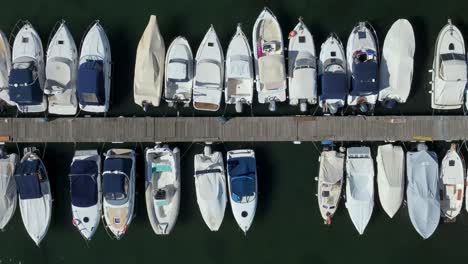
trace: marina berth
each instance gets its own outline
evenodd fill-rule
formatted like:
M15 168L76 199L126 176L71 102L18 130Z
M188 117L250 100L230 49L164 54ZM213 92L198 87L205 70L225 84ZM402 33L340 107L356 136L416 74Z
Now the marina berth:
M14 153L8 154L5 149L3 145L0 145L0 211L0 230L3 230L12 218L16 209L18 201L17 194L16 184L14 176L14 172L16 167L18 163L18 155Z
M0 29L0 102L3 102L10 106L16 106L14 102L10 100L9 93L9 76L12 64L11 53L11 49L9 44L8 39L4 33Z
M194 73L194 61L191 48L187 40L183 36L178 36L171 43L167 51L167 55L165 59L165 85L164 98L168 105L172 107L177 107L178 104L182 104L185 107L189 107L192 99L192 92Z

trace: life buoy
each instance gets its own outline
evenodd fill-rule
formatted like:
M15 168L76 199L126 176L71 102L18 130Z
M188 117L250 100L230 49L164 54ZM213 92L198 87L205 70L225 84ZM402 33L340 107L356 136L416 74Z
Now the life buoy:
M296 32L297 31L293 30L289 32L288 39L290 39L294 37L295 37L296 33Z
M78 219L72 219L72 224L75 226L77 226L82 222Z

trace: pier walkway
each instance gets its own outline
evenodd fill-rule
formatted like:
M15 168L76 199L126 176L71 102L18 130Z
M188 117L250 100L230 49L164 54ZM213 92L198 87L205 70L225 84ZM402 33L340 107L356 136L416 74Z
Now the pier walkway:
M439 140L468 140L468 116L322 116L318 117L310 116L284 116L280 117L236 117L223 122L215 117L135 117L107 118L86 117L80 118L56 118L46 122L40 118L0 118L0 141L21 142L172 142L200 142L209 141L242 142L246 141L259 142L304 141L334 140L339 141L390 141Z

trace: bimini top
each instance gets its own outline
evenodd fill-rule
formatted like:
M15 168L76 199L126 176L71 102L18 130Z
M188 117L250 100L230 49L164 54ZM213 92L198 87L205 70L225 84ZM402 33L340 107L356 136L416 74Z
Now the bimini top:
M105 89L104 85L103 60L89 60L79 66L77 85L77 90L79 101L81 105L105 105Z
M463 54L450 53L440 54L441 62L441 78L446 81L466 81L467 77L467 71L466 56Z
M43 92L40 87L39 81L37 77L34 73L34 66L31 64L24 68L15 68L10 71L9 82L9 95L11 100L19 105L38 105L42 103L43 97Z
M89 207L97 204L98 198L98 191L97 186L96 177L98 173L98 168L96 162L91 160L75 160L72 165L70 171L71 193L72 205L79 207Z
M346 73L342 72L324 72L321 76L321 94L320 96L321 100L334 99L341 100L345 100L348 93L348 81Z
M132 167L132 163L133 163L131 159L123 158L109 158L104 161L103 186L103 190L104 194L110 193L125 194L125 183L126 177L130 177Z
M35 199L40 198L43 196L40 185L38 174L42 165L39 160L28 160L19 164L15 172L15 179L17 187L18 192L21 200Z
M256 163L255 158L251 157L242 157L238 158L233 158L228 161L228 169L230 177L231 195L233 200L237 202L241 202L242 198L251 196L255 195L256 189Z
M359 50L353 54L354 59L353 63L351 87L350 95L355 96L365 96L379 93L379 89L377 81L378 71L378 64L377 64L375 51L371 50Z

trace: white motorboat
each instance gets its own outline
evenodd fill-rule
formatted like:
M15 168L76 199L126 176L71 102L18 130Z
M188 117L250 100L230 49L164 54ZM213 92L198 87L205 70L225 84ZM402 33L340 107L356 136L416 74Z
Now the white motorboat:
M346 53L348 69L348 78L350 82L350 92L347 99L348 106L359 106L360 111L363 113L372 112L375 106L378 96L379 90L378 81L377 79L379 74L378 69L378 45L376 35L368 22L359 22L353 29L348 39L347 46L347 53Z
M128 228L134 216L135 200L135 151L128 149L111 149L106 152L106 157L104 161L102 189L103 195L103 213L106 226L116 239L121 239L127 231Z
M11 68L11 51L9 43L7 38L5 34L0 30L0 100L11 106L16 106L16 104L10 100L9 93L9 76Z
M12 66L9 77L9 87L8 92L11 101L15 103L19 111L23 113L28 113L45 112L47 109L47 99L44 94L45 72L44 53L41 39L36 31L29 22L26 21L15 37L12 50Z
M233 214L235 219L242 231L246 234L252 224L256 210L257 205L258 191L256 163L254 150L242 149L240 150L227 151L227 169L229 192L230 201Z
M465 164L463 159L457 149L457 145L453 143L442 161L440 169L440 181L439 185L441 198L440 199L441 215L449 221L454 221L460 212L462 207L463 202L465 178Z
M45 236L50 225L52 209L52 198L49 179L46 169L41 159L38 155L35 148L26 148L24 151L24 155L17 167L15 171L15 179L19 196L19 204L23 223L29 235L38 246Z
M300 17L299 22L291 32L289 37L288 62L289 104L295 106L299 105L301 112L307 111L307 104L317 104L317 60L313 36Z
M258 17L253 28L253 45L254 61L256 77L256 88L258 95L258 102L262 104L269 104L269 111L276 111L276 103L286 101L286 91L287 87L284 51L284 43L281 28L276 18L270 10L265 7Z
M46 72L45 70L46 79L44 93L48 95L49 107L49 113L60 115L75 115L77 111L76 83L78 67L78 53L76 45L70 32L64 20L63 22L62 20L49 43L46 56Z
M343 45L336 34L332 33L321 46L318 66L321 90L319 101L319 105L323 110L324 113L336 114L341 109L345 106L346 98L350 89L349 88L346 57Z
M162 91L165 56L165 45L158 26L157 20L155 15L151 15L146 28L140 40L137 48L135 65L134 80L134 102L145 110L146 112L150 106L158 107L160 103Z
M211 111L217 111L220 107L224 83L224 58L223 51L215 30L212 25L207 32L198 49L195 60L196 61L193 91L193 105L196 110Z
M344 172L344 164L345 156L344 154L325 147L321 154L319 161L320 163L318 181L318 191L317 195L320 212L325 224L329 225L331 224L331 220L338 207L341 196Z
M374 205L374 166L369 147L352 147L347 149L346 170L347 174L346 193L346 205L351 219L357 231L362 235L371 218Z
M467 66L465 45L463 36L459 29L449 19L447 24L443 27L438 36L436 43L432 69L431 91L431 105L433 109L448 110L461 108L463 104L463 99L467 82Z
M244 104L249 106L252 104L253 96L253 87L254 75L252 54L248 40L243 32L240 23L237 26L236 32L230 42L228 48L226 56L225 90L225 98L226 104L235 104L236 112L241 113Z
M86 240L90 240L97 230L101 216L102 203L101 170L101 158L96 150L83 150L79 151L76 151L71 164L69 177L70 183L71 206L73 218L73 225L77 228L80 233Z
M146 168L145 179L145 189L146 205L149 218L152 227L155 233L159 235L168 235L174 227L179 213L181 189L180 180L180 152L177 147L171 150L167 145L162 146L157 145L154 148L145 150L145 164Z
M403 201L404 193L404 160L405 158L403 149L399 146L389 144L378 146L377 157L377 180L378 192L381 204L384 210L391 219L399 209Z
M206 224L211 231L218 231L222 223L224 217L227 200L227 195L226 182L223 157L221 152L212 152L211 146L207 145L204 149L204 153L195 155L194 160L194 173L197 201L201 214Z
M380 68L379 87L380 85L379 99L385 107L390 108L395 107L397 103L405 103L409 95L413 76L413 70L415 47L415 38L413 29L410 22L405 19L398 19L391 27L386 36L384 41Z
M77 87L77 91L80 109L87 112L104 113L108 111L110 103L111 83L111 51L109 41L103 28L97 20L87 32L82 42L79 60Z
M192 51L188 42L184 37L179 36L173 40L168 49L165 64L165 100L169 106L176 106L180 103L187 107L189 106L192 98L192 92L194 73L194 63Z
M17 192L16 185L14 177L14 172L18 162L18 155L13 153L11 154L7 154L4 146L0 146L0 208L0 230L3 230L13 216L17 206Z
M423 143L419 143L417 151L408 152L406 157L407 175L407 202L410 219L417 232L425 239L429 238L437 228L441 214L440 199L438 184L439 178L438 174L439 170L436 153L432 151L428 151L427 146Z

